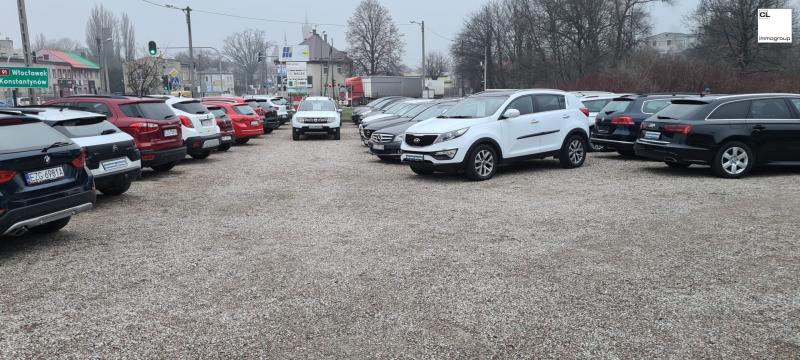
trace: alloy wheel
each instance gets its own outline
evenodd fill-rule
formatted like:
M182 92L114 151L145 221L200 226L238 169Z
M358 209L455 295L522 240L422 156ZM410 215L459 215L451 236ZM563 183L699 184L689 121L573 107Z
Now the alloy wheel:
M747 151L743 148L734 146L725 150L721 158L722 169L727 173L731 175L738 175L745 171L749 164L749 157Z
M570 142L568 149L568 154L570 161L574 164L579 164L584 159L585 153L585 148L583 142L579 139L575 139Z
M482 148L476 155L474 164L477 174L482 177L486 177L490 175L494 168L494 158L492 153L488 150Z

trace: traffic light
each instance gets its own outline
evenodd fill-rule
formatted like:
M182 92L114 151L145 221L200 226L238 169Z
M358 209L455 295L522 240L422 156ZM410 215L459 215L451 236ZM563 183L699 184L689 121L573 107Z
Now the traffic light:
M156 43L153 41L149 41L148 46L149 55L152 56L156 56L158 52Z
M34 63L38 63L36 51L32 51L31 56L32 54L32 62Z
M257 61L260 63L264 61L266 57L264 55L262 52L258 52L258 57Z
M162 86L163 90L165 93L169 92L170 89L169 84L169 77L168 75L164 75L161 77L162 81Z

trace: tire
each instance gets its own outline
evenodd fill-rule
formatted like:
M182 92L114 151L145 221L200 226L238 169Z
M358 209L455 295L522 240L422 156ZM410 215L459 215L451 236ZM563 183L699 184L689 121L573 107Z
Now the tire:
M217 151L222 152L226 152L230 150L232 146L232 144L226 144L224 145L220 145L217 150Z
M422 168L418 167L414 165L410 165L411 170L416 174L419 175L423 176L430 175L434 173L434 171L430 169Z
M688 163L687 163L665 162L665 164L671 168L678 169L686 169L690 167L692 165Z
M153 166L152 165L152 169L157 172L164 172L169 171L177 165L177 162L173 162L171 163L159 165Z
M190 153L189 155L194 159L198 160L202 160L207 158L211 155L211 151L204 151L200 153Z
M341 138L340 129L337 129L333 136L333 139L336 140L340 140Z
M381 161L390 162L395 161L395 158L387 156L378 155L378 157Z
M464 168L467 178L473 181L484 181L492 178L496 173L499 160L496 150L491 146L487 144L480 144L472 149L468 154L465 160Z
M235 140L235 142L236 144L241 145L248 143L250 140L250 138L239 138Z
M101 184L96 185L97 189L105 195L110 196L118 196L128 191L132 183L131 179L124 176L120 176L117 182Z
M62 219L50 222L30 229L30 233L44 234L48 234L56 232L60 230L66 226L70 221L71 217L67 217Z
M634 150L617 150L617 151L621 156L628 157L635 157L636 155Z
M750 147L745 143L737 141L732 141L724 144L720 147L715 156L712 165L712 169L715 174L720 177L730 179L738 179L746 176L751 172L755 162L755 157Z
M265 134L271 134L274 130L274 128L273 128L269 127L271 128L266 128L264 131Z
M563 143L559 156L560 164L562 168L569 169L580 167L585 163L588 146L586 139L579 135L572 135Z
M298 131L297 133L297 130L293 128L292 133L292 140L295 141L299 141L300 139L300 135Z

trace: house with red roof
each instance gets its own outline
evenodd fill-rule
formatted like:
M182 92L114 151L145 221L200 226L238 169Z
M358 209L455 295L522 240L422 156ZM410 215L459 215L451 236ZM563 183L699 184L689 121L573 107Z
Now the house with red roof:
M101 73L99 65L81 55L65 51L41 49L36 51L36 57L34 67L47 68L49 73L49 88L37 90L37 95L42 98L41 100L58 97L81 94L96 94L101 88ZM4 58L6 64L13 66L24 66L24 59L17 54Z

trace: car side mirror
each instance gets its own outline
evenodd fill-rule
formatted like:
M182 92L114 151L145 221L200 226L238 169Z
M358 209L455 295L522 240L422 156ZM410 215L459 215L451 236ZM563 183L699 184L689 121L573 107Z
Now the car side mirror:
M342 113L342 109L338 109L336 110L338 113Z
M504 115L500 118L503 119L510 119L515 118L520 116L520 111L516 109L508 109L502 114Z

